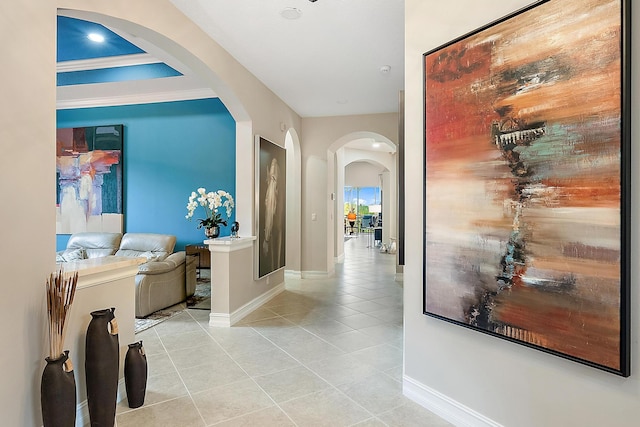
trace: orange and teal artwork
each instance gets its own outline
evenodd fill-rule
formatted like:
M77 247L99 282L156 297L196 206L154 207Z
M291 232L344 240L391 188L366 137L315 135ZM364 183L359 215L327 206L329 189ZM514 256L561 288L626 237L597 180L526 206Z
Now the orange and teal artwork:
M435 317L624 376L629 376L629 230L630 226L629 107L628 3L620 0L548 0L537 3L424 54L425 114L425 224L424 313Z

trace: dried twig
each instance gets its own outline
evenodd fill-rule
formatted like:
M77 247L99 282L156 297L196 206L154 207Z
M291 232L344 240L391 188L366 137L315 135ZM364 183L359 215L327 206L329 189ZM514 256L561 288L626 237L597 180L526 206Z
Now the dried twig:
M49 339L50 337L49 356L52 360L60 357L63 352L64 342L67 326L67 320L71 305L74 299L78 276L77 272L70 274L65 274L62 267L59 271L52 273L46 283L46 291L47 307L49 323Z

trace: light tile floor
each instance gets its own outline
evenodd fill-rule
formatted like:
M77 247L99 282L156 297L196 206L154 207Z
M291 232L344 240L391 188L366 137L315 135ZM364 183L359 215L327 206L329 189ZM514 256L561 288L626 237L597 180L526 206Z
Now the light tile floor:
M175 426L450 426L445 421L402 395L403 302L402 284L394 281L395 257L368 246L367 235L345 241L345 262L336 266L336 277L319 280L286 280L286 290L231 328L217 328L208 326L209 312L204 310L189 310L137 335L142 341L148 357L149 375L145 404L139 409L129 409L125 400L117 405L117 427Z

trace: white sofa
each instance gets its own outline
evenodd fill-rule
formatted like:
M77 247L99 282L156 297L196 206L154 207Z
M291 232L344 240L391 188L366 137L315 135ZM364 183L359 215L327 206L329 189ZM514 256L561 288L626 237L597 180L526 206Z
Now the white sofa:
M68 241L66 249L57 253L57 262L64 262L105 256L136 257L147 258L146 262L140 265L135 280L136 291L135 312L136 317L144 317L156 311L184 301L195 293L196 279L196 262L195 257L187 257L185 251L173 252L177 238L172 235L148 233L125 233L87 232L73 234Z

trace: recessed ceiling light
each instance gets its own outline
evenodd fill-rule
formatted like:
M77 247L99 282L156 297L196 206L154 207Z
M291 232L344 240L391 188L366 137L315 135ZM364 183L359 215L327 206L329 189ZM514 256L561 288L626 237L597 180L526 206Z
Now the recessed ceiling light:
M100 35L102 34L95 33L91 33L86 37L90 40L94 42L101 43L105 41L104 36Z
M284 9L280 12L280 13L283 18L291 20L299 19L301 17L302 13L300 9L292 7L288 7Z

